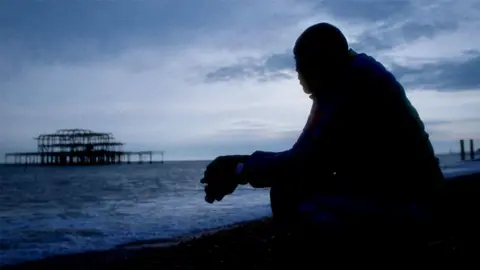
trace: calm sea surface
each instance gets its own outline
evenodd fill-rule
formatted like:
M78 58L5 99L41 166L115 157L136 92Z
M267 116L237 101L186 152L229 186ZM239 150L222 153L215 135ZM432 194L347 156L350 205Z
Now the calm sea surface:
M199 182L208 161L196 161L194 162L170 162L149 164L100 166L94 167L26 167L0 166L0 265L20 262L60 254L112 248L118 245L152 239L166 239L237 222L270 215L268 190L262 189L255 190L251 188L242 186L221 202L211 205L204 202L203 186ZM443 165L453 165L458 162L458 155L441 156Z

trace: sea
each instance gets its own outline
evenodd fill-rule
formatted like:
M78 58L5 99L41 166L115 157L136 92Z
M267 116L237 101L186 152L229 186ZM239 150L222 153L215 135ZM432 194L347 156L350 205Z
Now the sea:
M220 202L209 204L204 201L204 186L199 182L209 161L166 161L165 163L139 164L128 164L82 167L0 166L0 265L14 264L61 254L111 249L122 245L140 243L156 239L161 242L243 221L256 219L270 215L268 189L254 189L248 186L241 186L232 194L226 197ZM460 162L458 154L439 156L442 166L451 167Z

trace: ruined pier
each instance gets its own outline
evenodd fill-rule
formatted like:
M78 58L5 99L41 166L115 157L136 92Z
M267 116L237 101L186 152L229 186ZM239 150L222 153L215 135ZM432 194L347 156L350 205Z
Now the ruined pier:
M163 163L163 151L123 151L122 148L124 144L117 141L111 133L96 132L85 129L62 129L50 134L43 134L35 138L37 142L37 152L18 152L5 154L5 163L19 165L23 164L28 165L104 165L111 164L132 163L132 157L138 157L138 163L148 162L153 163L152 156L157 153L161 154Z

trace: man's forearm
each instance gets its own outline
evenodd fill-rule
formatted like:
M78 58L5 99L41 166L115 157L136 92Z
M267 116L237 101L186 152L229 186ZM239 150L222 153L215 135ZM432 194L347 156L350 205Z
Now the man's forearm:
M259 186L259 181L255 181L255 179L250 179L254 181L251 181L246 177L243 170L245 165L245 162L244 162L237 164L236 170L236 174L240 176L240 184L247 184L248 182L252 182L254 187L271 187L271 183L264 183L262 184L266 186ZM255 151L250 157L250 158L255 157L261 157L272 156L278 154L278 152L260 151Z
M273 183L295 181L297 185L302 185L302 182L309 180L313 172L318 176L327 172L331 167L330 162L332 157L322 157L322 154L329 153L327 148L324 153L319 153L314 145L306 145L306 148L293 148L289 150L273 154L252 156L243 164L241 165L240 178L249 183L252 187L261 188L272 187Z
M245 180L243 181L248 181L252 187L259 188L271 187L274 181L279 181L280 178L285 177L284 172L287 166L291 169L293 159L289 150L283 152L277 153L270 153L262 155L252 155L245 163L241 165L240 178Z

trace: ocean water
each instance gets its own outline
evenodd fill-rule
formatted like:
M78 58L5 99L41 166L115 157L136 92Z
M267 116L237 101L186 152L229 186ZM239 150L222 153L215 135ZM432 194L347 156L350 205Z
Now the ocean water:
M0 166L0 265L17 263L28 260L38 259L59 254L108 249L123 244L154 239L167 239L241 221L259 218L270 214L268 190L240 186L233 194L226 197L223 201L212 205L204 202L203 186L199 182L208 161L195 161L193 162L171 162L147 164L115 165L91 167L44 167ZM439 156L444 167L451 167L459 163L458 155Z
M144 240L169 238L237 222L269 215L268 190L263 189L255 190L246 186L239 187L236 191L221 202L212 205L205 203L203 187L199 181L208 162L199 161L195 162L171 162L147 164L116 165L92 167L28 167L0 166L0 265L16 263L28 260L37 259L57 254L106 249L122 244Z

